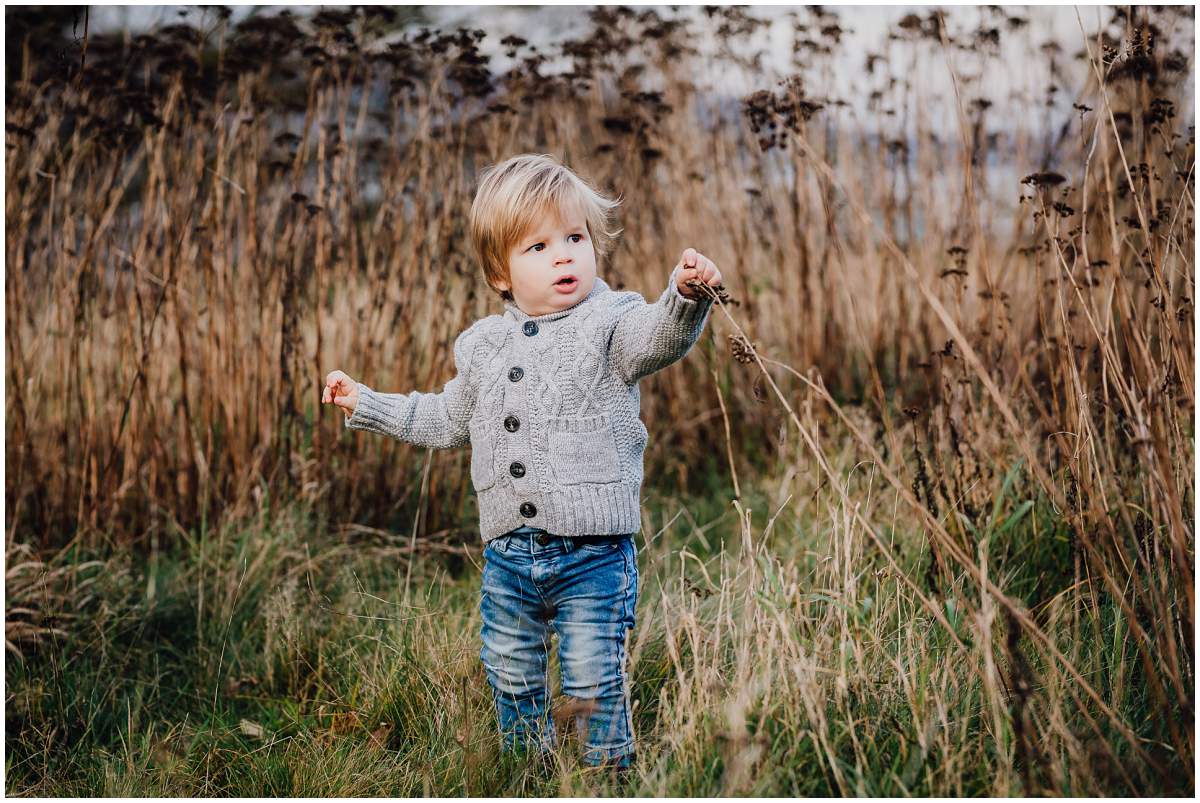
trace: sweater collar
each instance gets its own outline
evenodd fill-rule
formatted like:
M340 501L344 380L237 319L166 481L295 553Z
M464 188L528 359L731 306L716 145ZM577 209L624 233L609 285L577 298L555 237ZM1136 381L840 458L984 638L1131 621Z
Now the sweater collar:
M590 304L600 295L610 290L609 286L597 275L592 288L586 296L568 308L536 316L532 316L523 311L512 301L504 300L505 316L519 323L523 323L527 321L543 322L554 321L579 311L586 305Z

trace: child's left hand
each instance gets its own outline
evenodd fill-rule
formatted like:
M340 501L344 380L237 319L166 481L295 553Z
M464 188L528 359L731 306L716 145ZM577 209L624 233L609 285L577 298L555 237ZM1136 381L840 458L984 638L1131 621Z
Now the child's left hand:
M700 292L688 287L686 283L693 279L697 279L710 286L720 286L722 282L721 274L715 263L692 248L687 248L682 253L678 267L682 267L677 276L676 286L679 293L690 299L697 299L701 297Z

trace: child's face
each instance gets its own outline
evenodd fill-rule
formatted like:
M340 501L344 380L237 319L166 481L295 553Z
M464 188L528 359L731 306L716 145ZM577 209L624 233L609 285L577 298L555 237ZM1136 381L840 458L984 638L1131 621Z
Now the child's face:
M585 297L592 289L596 274L595 251L583 216L577 209L565 213L540 215L509 252L510 282L500 282L498 290L511 290L516 305L527 314L533 316L546 314L570 307ZM568 284L558 284L566 276L574 277L575 281Z

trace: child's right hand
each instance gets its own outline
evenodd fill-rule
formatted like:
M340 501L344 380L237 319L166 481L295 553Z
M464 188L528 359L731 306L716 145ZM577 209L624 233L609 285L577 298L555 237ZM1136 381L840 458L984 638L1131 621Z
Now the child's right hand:
M359 396L358 383L340 370L334 370L327 375L323 391L322 402L335 404L342 409L347 418L351 416L356 407Z

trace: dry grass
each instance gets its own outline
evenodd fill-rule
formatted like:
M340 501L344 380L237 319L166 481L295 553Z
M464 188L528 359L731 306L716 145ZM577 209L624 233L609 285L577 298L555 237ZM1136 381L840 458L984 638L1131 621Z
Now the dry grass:
M728 289L693 355L644 384L649 515L676 514L687 527L647 520L643 601L632 658L647 754L637 782L651 794L1189 794L1194 787L1194 126L1190 8L1136 9L1071 42L1045 44L1045 97L989 98L995 37L1035 37L1007 10L979 9L980 25L910 14L870 62L874 120L864 121L816 88L841 56L835 13L805 9L796 21L797 72L745 96L734 117L690 73L685 29L655 12L603 7L589 39L565 44L576 70L548 79L527 42L507 40L518 66L492 80L471 31L429 32L384 45L387 9L180 26L129 42L89 35L83 71L40 56L67 47L11 12L6 143L8 644L32 663L9 677L18 787L41 793L130 789L358 794L551 789L493 768L487 701L472 649L473 506L464 451L417 454L405 445L348 436L319 406L320 378L335 365L385 390L434 389L447 379L454 334L497 307L466 253L463 223L478 168L518 151L551 150L625 200L622 239L602 275L655 298L682 244L694 244L720 264ZM708 12L733 71L758 27L742 8ZM145 630L182 633L177 698L155 668L162 649L127 643ZM438 617L385 616L381 631L346 612L368 608L367 592L395 607L440 594ZM906 80L917 64L939 64L954 79L954 97L928 99ZM304 550L283 512L296 504L330 529ZM100 668L117 655L152 680L135 694ZM591 788L568 764L550 782L568 794ZM132 725L147 693L173 714L143 712L145 740ZM249 701L224 681L245 676L266 689ZM409 559L399 595L379 566ZM1047 139L1020 122L1036 111L1052 122ZM318 699L355 714L335 727ZM365 736L351 747L322 735L340 729ZM92 581L97 565L134 581ZM250 721L236 745L220 727ZM417 523L422 539L382 535ZM353 561L371 543L375 568Z

